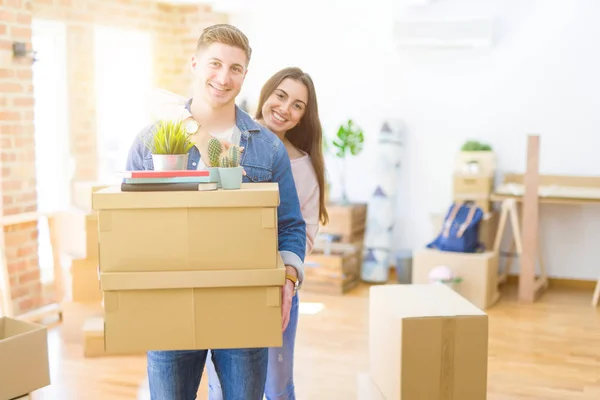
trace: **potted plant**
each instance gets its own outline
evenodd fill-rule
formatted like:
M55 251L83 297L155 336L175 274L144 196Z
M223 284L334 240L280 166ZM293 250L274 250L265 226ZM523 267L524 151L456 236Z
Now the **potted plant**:
M364 136L362 129L353 123L352 119L349 119L345 124L340 126L337 133L337 138L333 140L333 146L337 147L336 156L342 160L341 185L342 191L341 204L348 204L348 200L345 185L345 178L347 167L346 163L349 155L356 156L363 150Z
M224 189L240 189L241 187L243 176L243 169L240 164L240 160L241 152L239 146L231 146L227 151L220 154L219 159L218 175L219 175L220 186Z
M216 182L218 187L221 187L220 182L219 173L220 157L224 151L222 143L216 138L211 138L208 142L208 158L206 167L209 171L210 180L213 182Z
M186 170L188 162L188 152L195 145L190 141L190 136L186 131L185 127L182 121L160 121L157 126L151 139L145 143L151 153L154 167L155 170Z

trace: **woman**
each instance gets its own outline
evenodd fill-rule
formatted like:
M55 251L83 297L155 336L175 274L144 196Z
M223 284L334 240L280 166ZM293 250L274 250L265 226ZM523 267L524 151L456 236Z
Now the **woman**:
M264 84L259 97L255 118L259 123L268 128L280 138L288 151L303 216L306 222L307 238L307 256L312 250L319 223L327 224L328 216L325 207L325 177L324 158L322 152L322 129L318 113L316 93L312 79L299 68L291 67L277 72ZM283 347L269 349L269 362L265 392L266 399L296 399L293 380L293 356L298 317L298 295L293 297L289 323L283 335ZM184 105L188 99L160 89L152 98L154 114L156 118L186 118ZM221 387L212 362L208 357L207 365L209 377L209 398L213 400L222 399Z

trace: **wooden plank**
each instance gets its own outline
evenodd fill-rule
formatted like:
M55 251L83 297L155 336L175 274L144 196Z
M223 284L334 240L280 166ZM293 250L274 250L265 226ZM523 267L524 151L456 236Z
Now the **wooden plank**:
M540 181L539 170L539 162L540 140L539 135L529 135L527 146L527 166L524 180L525 188L523 199L522 228L522 250L520 264L520 277L518 295L520 301L527 302L534 302L536 293L535 280L536 260L539 237L538 239L539 214L538 193Z
M28 213L14 214L16 215L0 216L0 226L5 226L16 225L31 222L37 221L42 218L48 218L58 214L58 212L26 212Z
M600 177L596 176L585 176L563 175L540 175L539 184L541 186L549 186L553 185L562 186L589 187L595 188L600 187ZM525 184L525 174L511 173L504 174L503 183L508 183Z
M19 319L30 322L39 323L41 322L50 316L57 315L59 319L62 319L62 308L60 304L56 303L52 303L39 308L17 316L15 317Z
M13 317L14 313L10 285L10 278L8 273L8 269L5 248L4 227L0 227L0 297L0 316Z
M548 197L538 197L538 204L543 204L574 205L593 204L600 204L600 199L583 199ZM509 199L513 199L518 202L523 202L523 196L513 195L493 194L490 196L490 200L496 202L500 202Z

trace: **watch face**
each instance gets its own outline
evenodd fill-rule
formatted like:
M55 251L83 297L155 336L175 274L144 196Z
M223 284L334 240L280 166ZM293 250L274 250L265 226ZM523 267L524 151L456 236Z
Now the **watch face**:
M195 121L191 120L187 122L185 126L186 131L188 134L192 134L196 133L198 129L198 125Z

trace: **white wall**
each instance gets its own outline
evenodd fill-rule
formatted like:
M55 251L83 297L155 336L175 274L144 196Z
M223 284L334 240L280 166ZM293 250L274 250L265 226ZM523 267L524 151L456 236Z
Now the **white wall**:
M294 2L262 0L251 10L232 16L232 22L248 33L254 53L242 96L256 101L261 86L272 73L285 66L295 65L303 68L313 76L317 88L321 116L328 135L332 138L339 124L350 116L365 129L367 140L365 152L350 164L351 173L357 180L348 186L351 200L367 201L373 189L371 171L375 157L372 151L377 132L385 118L402 118L408 126L405 161L398 184L400 194L395 241L398 247L417 247L426 244L432 237L430 213L445 211L451 200L452 181L450 172L455 154L466 139L473 138L489 142L498 153L500 171L524 172L527 133L541 133L541 172L548 174L600 175L598 152L600 148L600 99L600 54L598 50L600 2L592 0L437 0L416 13L441 16L496 16L498 28L495 47L487 50L396 50L392 36L394 18L407 11L400 0L376 0L365 2L323 1ZM600 246L595 245L600 239L600 206L543 206L541 231L547 268L552 276L597 279L600 274ZM333 179L337 176L337 160L330 160L328 167Z

